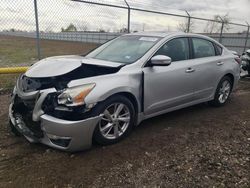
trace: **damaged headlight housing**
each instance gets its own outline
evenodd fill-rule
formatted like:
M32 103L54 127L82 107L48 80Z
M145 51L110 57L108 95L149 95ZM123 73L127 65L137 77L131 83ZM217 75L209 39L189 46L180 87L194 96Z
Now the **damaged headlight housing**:
M68 106L77 106L82 105L84 104L84 100L86 96L90 93L95 86L95 83L89 83L91 84L87 84L70 88L65 89L59 96L58 94L58 104L60 104Z

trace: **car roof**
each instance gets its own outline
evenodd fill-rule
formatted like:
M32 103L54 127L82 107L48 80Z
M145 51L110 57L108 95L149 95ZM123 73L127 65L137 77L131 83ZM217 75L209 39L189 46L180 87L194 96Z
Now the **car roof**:
M145 36L160 37L166 37L175 33L177 33L177 32L165 32L159 31L155 31L153 32L136 32L128 34L127 35L141 36ZM181 32L178 32L178 34L179 33Z
M179 31L173 32L156 31L154 32L136 32L127 34L125 35L134 36L141 36L158 37L162 37L162 38L179 36L184 37L196 37L206 39L212 41L217 44L221 46L222 47L223 47L220 43L212 38L209 37L205 35L192 33L178 32Z
M161 38L172 36L170 37L179 36L187 36L198 37L207 38L211 39L210 38L204 35L191 33L179 32L178 31L174 32L169 32L159 31L156 31L152 32L136 32L127 34L125 35L140 36L144 36L159 37L163 37Z

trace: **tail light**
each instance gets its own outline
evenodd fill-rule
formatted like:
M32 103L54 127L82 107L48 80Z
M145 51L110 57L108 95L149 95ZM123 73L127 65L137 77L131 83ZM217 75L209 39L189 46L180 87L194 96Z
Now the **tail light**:
M240 65L241 65L241 59L239 57L235 57L235 61Z

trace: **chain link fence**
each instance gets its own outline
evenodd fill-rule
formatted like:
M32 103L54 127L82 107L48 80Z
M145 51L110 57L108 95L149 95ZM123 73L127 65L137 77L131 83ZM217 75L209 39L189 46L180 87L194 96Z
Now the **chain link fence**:
M15 80L18 76L25 68L21 68L20 71L14 71L18 67L27 66L31 65L40 59L51 56L73 54L84 54L101 44L118 36L124 33L132 32L151 31L179 31L205 34L213 38L232 50L236 51L240 54L250 47L249 30L249 25L244 23L235 23L226 15L222 16L216 15L211 18L201 18L186 11L165 7L160 3L155 2L151 3L140 0L136 1L128 0L105 0L101 1L93 0L59 0L55 1L37 0L31 0L13 1L3 0L0 5L0 40L1 44L0 49L0 91L7 88L12 88ZM5 70L1 72L1 68L7 68L15 67L15 69Z

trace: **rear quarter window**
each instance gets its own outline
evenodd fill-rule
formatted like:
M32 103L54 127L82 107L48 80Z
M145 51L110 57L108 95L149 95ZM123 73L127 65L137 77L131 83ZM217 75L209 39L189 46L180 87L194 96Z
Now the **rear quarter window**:
M217 57L218 56L222 55L222 51L223 51L222 47L218 46L220 45L214 44L216 52Z
M192 38L193 46L194 59L195 58L200 58L214 56L216 55L215 48L212 42L209 41L204 39L198 38Z

